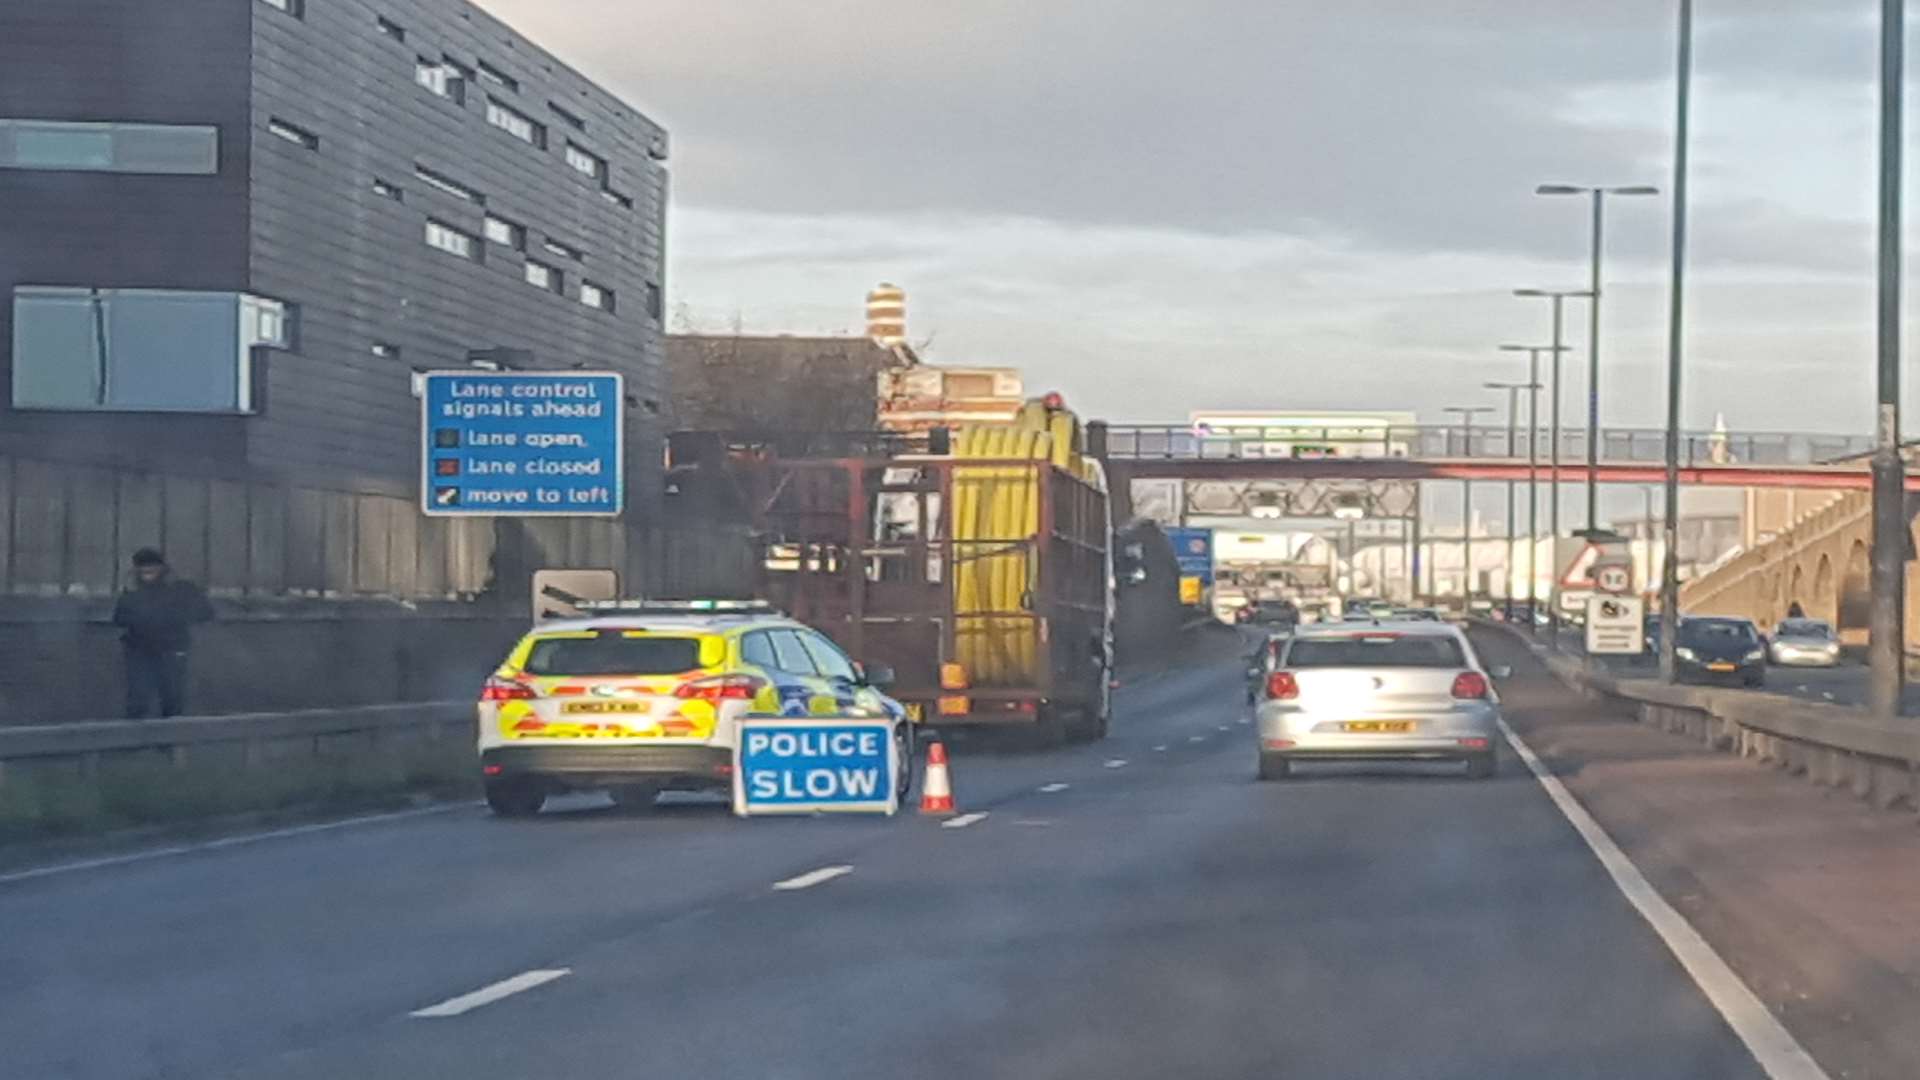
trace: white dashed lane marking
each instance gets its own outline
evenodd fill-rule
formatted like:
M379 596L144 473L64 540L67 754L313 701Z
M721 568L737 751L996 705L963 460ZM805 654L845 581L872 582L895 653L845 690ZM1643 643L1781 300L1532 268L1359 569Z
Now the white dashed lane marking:
M1109 769L1116 769L1124 767L1128 764L1126 759L1110 759L1105 762L1105 767Z
M1038 790L1042 793L1054 793L1068 789L1070 785L1063 782L1054 782L1042 786Z
M819 868L776 883L771 888L780 891L791 891L805 889L821 884L852 872L853 867L844 865Z
M942 822L940 827L948 829L955 829L964 828L985 819L989 815L985 812L976 812L962 815Z
M480 989L410 1013L413 1018L441 1018L457 1016L518 993L526 991L568 975L571 969L553 969L528 971Z

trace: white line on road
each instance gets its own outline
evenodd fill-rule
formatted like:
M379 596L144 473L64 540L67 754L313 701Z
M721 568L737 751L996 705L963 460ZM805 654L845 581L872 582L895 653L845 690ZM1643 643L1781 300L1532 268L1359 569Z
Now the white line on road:
M1116 759L1108 759L1104 764L1105 768L1114 769L1125 767L1129 762L1125 759Z
M1164 752L1168 750L1168 746L1165 744L1154 745L1152 749L1156 752Z
M1054 793L1068 789L1070 785L1063 782L1054 782L1041 786L1038 790L1042 793Z
M1554 777L1526 743L1503 720L1499 723L1504 736L1632 905L1659 936L1772 1080L1828 1080L1827 1074L1685 918L1667 902L1558 778Z
M790 891L804 889L829 881L852 872L853 866L841 865L820 868L776 883L771 888L781 891Z
M253 833L247 833L194 844L169 846L112 856L40 867L0 875L0 885L77 872L138 863L176 856L223 849L265 841L439 814L479 804L462 802L401 811L370 815Z
M457 1016L510 996L548 983L570 974L570 968L528 971L472 992L452 998L438 1004L410 1012L410 1016L416 1018L440 1018Z
M941 828L952 829L965 828L988 817L988 812L975 812L962 815L941 822Z
M1228 732L1230 729L1229 725L1217 725L1216 730L1220 732Z
M1189 737L1188 741L1192 743L1199 743L1204 741L1208 737L1204 735L1193 735Z

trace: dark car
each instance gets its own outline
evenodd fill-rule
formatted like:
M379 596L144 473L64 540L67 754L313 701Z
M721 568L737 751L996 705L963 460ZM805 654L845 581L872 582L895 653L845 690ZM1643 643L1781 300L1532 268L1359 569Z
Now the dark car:
M1747 619L1727 617L1690 617L1682 620L1676 638L1675 658L1676 676L1682 680L1736 683L1751 687L1763 686L1765 679L1767 654L1766 645L1754 623Z

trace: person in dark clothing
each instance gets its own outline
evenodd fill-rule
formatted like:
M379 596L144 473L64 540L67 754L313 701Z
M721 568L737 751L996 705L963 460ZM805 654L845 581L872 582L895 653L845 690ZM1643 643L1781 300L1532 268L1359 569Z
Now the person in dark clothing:
M156 714L164 718L178 715L184 710L188 654L191 624L212 620L213 611L203 590L192 582L173 578L163 555L152 548L143 548L132 554L133 582L117 598L112 621L122 629L126 672L126 710L130 719L142 719Z

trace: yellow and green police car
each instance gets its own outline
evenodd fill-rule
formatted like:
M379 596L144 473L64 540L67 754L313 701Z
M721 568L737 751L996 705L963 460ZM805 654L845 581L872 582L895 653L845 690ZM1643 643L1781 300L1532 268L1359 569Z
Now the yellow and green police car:
M596 603L582 618L544 622L521 639L486 683L478 707L478 745L487 802L496 814L518 817L537 813L552 793L607 789L621 806L646 807L663 791L730 790L738 725L744 716L855 716L893 719L895 764L902 799L911 785L912 730L902 706L882 691L893 679L890 669L862 667L820 633L755 601Z

